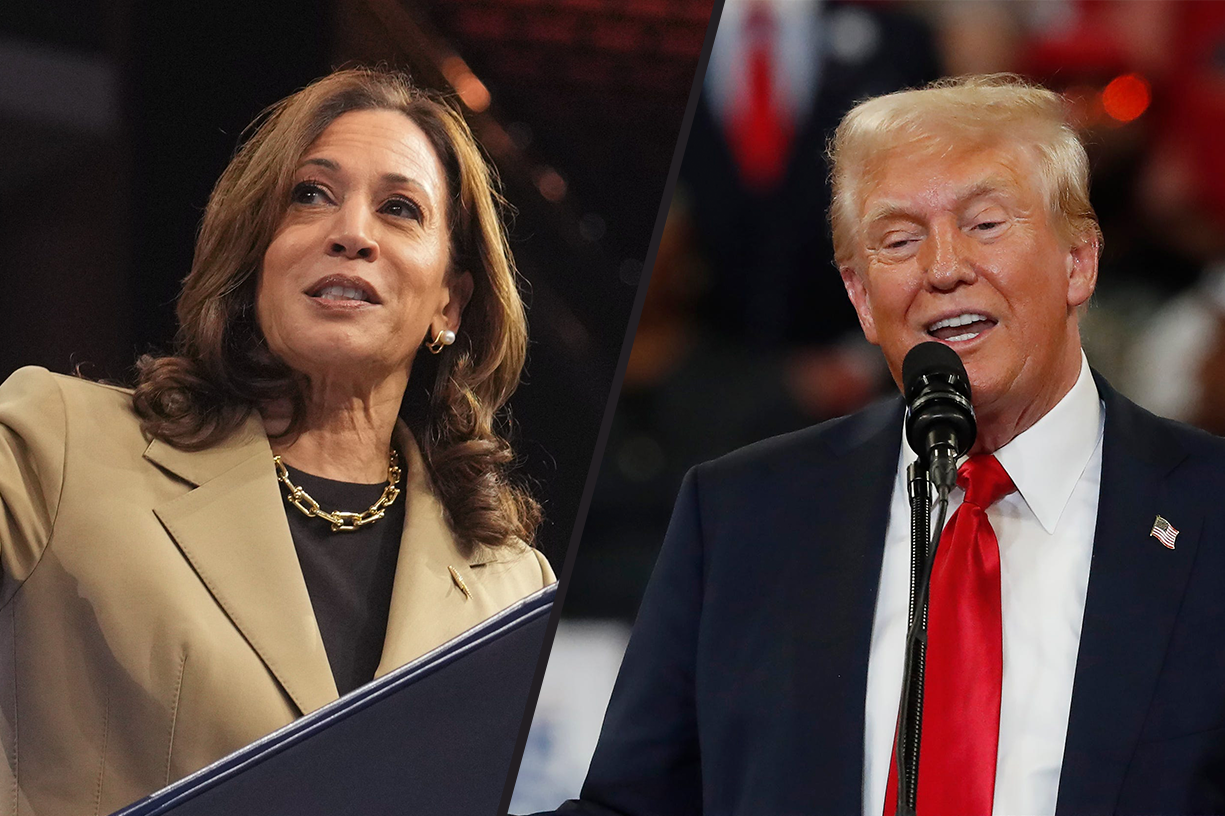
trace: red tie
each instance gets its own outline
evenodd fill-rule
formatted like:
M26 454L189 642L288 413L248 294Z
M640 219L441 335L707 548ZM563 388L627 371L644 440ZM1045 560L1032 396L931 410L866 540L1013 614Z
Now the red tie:
M778 62L774 47L777 34L773 10L768 3L756 3L749 7L744 23L744 37L747 42L747 56L744 67L746 83L732 113L728 136L731 149L746 186L759 193L768 192L779 184L786 168L793 131L793 126L782 103L776 81Z
M973 456L959 468L958 484L966 490L965 499L942 532L931 579L917 810L918 816L988 816L992 812L998 742L1002 665L1000 570L998 542L985 510L1016 487L994 456ZM896 755L891 762L884 816L893 816L896 810Z

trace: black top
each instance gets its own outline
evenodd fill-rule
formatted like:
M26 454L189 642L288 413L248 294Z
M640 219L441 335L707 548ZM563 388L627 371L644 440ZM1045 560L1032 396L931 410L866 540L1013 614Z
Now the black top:
M402 494L378 521L352 532L332 532L330 523L318 517L308 517L286 502L285 507L294 544L338 691L342 695L372 680L382 655L397 557L405 518L406 499ZM377 500L387 484L356 484L325 479L288 467L292 482L305 490L326 511L362 512Z

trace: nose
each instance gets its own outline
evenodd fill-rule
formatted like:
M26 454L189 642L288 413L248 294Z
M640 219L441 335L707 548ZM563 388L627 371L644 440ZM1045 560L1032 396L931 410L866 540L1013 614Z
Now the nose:
M334 221L332 230L327 239L327 254L353 260L375 261L379 255L379 246L372 232L372 220L358 205L341 206Z
M973 283L976 279L976 273L968 244L969 239L956 224L934 225L922 249L921 262L930 286L938 291L949 291L962 284Z

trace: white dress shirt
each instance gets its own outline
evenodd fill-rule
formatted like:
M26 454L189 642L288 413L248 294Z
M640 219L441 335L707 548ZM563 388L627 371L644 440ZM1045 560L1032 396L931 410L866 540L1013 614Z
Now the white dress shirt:
M987 510L1000 546L1003 666L999 739L993 816L1054 816L1086 595L1099 496L1104 410L1084 355L1078 382L1049 413L994 454L1018 489ZM871 642L867 682L864 765L864 816L882 816L901 686L909 589L910 545L906 468L917 457L903 440L893 492ZM949 496L949 519L965 495L956 487Z

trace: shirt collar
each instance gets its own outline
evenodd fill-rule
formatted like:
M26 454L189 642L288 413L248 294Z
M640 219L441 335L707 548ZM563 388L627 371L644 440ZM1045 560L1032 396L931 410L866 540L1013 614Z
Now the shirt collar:
M1073 387L1053 408L1032 426L995 452L996 457L1039 522L1048 533L1053 533L1077 483L1101 439L1103 427L1101 401L1083 350L1081 370ZM907 466L917 458L906 441L904 428L899 478L903 478Z
M1074 489L1101 439L1103 426L1101 401L1087 361L1082 350L1082 366L1076 383L1059 403L1033 425L995 452L997 459L1012 479L1019 493L1048 534L1053 533Z

